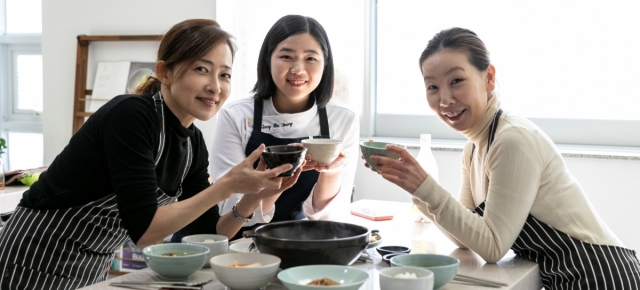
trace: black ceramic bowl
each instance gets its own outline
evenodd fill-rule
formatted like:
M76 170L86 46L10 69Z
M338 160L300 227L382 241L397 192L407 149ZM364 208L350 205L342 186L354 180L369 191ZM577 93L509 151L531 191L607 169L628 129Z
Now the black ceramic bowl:
M387 264L391 265L390 259L396 256L409 254L407 253L397 252L395 253L387 254L382 257L382 260L386 262Z
M295 172L300 166L303 162L306 154L307 148L301 146L279 145L274 146L269 146L264 149L262 156L268 168L275 168L281 165L286 164L292 164L293 168L289 170L278 175L279 176L293 176Z
M401 246L384 246L376 248L377 252L382 256L383 256L394 253L410 253L411 249L407 247Z
M326 221L308 221L298 220L272 223L260 226L253 231L243 232L244 237L253 239L261 253L271 254L277 256L281 259L280 267L284 269L296 266L321 264L348 265L354 262L369 243L370 233L366 227L345 223Z

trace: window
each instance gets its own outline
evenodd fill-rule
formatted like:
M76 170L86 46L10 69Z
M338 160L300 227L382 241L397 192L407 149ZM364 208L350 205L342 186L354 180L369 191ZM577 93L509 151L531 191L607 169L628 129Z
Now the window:
M0 115L2 119L0 126L0 137L7 139L7 153L2 156L6 164L4 170L12 170L38 167L43 165L43 145L41 116L43 105L43 97L42 60L40 39L42 23L41 0L0 0L0 68L2 72L0 96Z
M377 84L378 88L375 118L375 135L405 137L412 137L431 131L435 138L458 139L462 137L439 122L429 108L418 64L420 54L431 37L443 29L457 26L471 29L479 35L491 53L491 59L497 69L498 93L503 108L527 117L543 129L556 143L631 146L640 146L640 114L636 113L640 105L636 84L640 76L640 58L637 53L640 49L640 42L635 36L640 4L622 1L475 1L471 0L449 1L403 1L377 0Z
M441 123L429 108L425 98L425 90L418 62L420 54L430 39L439 31L456 26L467 28L477 33L490 51L492 63L497 67L498 93L503 108L529 118L559 144L626 146L640 147L640 115L635 112L640 106L640 100L635 89L635 80L640 78L640 58L636 52L640 50L640 41L635 37L636 15L640 15L640 4L621 0L607 1L506 1L496 0L479 2L471 0L445 1L375 0L347 1L244 1L218 0L217 4L218 22L236 37L239 48L235 61L233 90L236 96L246 96L254 84L258 51L266 32L279 17L293 13L314 17L326 28L334 51L336 68L349 78L349 102L361 115L363 136L416 138L422 133L431 133L433 138L464 140L463 136Z

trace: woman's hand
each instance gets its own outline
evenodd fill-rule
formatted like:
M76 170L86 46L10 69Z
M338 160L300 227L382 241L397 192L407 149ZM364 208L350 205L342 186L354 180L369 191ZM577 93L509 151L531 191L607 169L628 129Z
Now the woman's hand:
M395 160L395 159L382 156L374 155L371 156L371 160L377 163L376 168L377 172L382 175L383 178L397 185L410 193L415 192L420 185L425 181L428 175L407 149L395 145L389 144L386 145L386 149L392 152L396 153L400 156L400 160ZM368 164L365 163L365 167L369 168Z
M265 189L280 189L282 184L283 178L277 176L281 173L291 169L292 168L292 164L285 164L269 170L266 170L266 166L264 162L261 158L261 155L264 150L264 144L261 144L258 148L251 153L246 159L234 167L221 178L221 180L225 180L233 193L255 194ZM254 170L253 165L259 158L260 160L257 170Z
M269 209L272 205L282 193L293 186L297 181L302 171L302 166L295 171L294 176L286 177L282 177L282 182L280 187L276 189L270 188L266 188L255 194L247 195L244 196L243 199L250 199L255 201L264 200L263 203L270 203ZM260 164L258 170L260 170Z

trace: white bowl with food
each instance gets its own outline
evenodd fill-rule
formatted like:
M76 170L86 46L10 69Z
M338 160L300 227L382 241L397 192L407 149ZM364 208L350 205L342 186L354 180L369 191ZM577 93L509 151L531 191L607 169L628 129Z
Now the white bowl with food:
M247 253L249 252L249 248L253 241L247 241L243 242L239 242L235 243L229 245L229 252L232 253ZM255 244L251 251L252 252L259 252Z
M276 256L259 253L229 253L216 256L210 259L211 268L220 282L231 289L246 290L257 289L265 285L275 277L280 265L281 260Z
M311 290L328 288L332 289L347 290L357 290L368 280L369 276L367 272L347 266L335 265L308 265L289 268L278 273L278 277L287 289L292 290Z
M426 269L414 267L392 267L388 268L385 268L379 271L380 290L393 290L397 289L408 290L432 290L434 283L434 273Z
M181 241L182 243L193 244L204 246L210 249L208 256L206 260L205 267L209 267L209 260L215 256L228 253L229 243L228 239L225 235L209 234L199 234L197 235L191 235L183 237Z

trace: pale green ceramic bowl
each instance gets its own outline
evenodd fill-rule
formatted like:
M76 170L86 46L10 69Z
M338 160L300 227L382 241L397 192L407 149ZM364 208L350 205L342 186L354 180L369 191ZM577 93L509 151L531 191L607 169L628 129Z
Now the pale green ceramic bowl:
M369 274L361 270L346 266L334 265L308 265L304 266L293 267L280 272L277 276L280 281L284 284L287 289L294 290L307 290L328 289L351 290L357 290L368 280ZM312 281L324 278L328 278L341 284L334 286L326 286L306 285Z
M143 250L144 259L148 267L164 278L171 280L176 280L185 279L203 267L208 258L209 248L200 245L180 243L168 243L166 244L159 244L146 247ZM164 255L170 253L187 253L190 255L172 257Z
M433 289L438 289L452 280L456 276L460 261L458 259L450 256L431 254L409 254L392 257L390 261L392 267L396 267L400 266L405 267L415 267L429 269L434 275L434 284Z
M387 150L385 147L387 144L391 144L403 147L405 146L393 143L381 142L361 142L360 147L362 154L365 160L370 167L372 171L376 171L377 162L373 162L370 158L371 155L377 155L397 159L401 157L397 154Z

